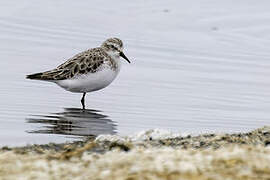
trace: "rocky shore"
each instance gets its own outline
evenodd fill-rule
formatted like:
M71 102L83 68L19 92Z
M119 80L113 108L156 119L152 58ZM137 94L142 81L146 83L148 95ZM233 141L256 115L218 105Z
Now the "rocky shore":
M158 130L151 130L139 133L133 136L129 136L123 137L115 135L103 135L96 138L90 138L83 141L61 144L32 145L14 148L4 147L0 148L0 179L91 179L95 180L108 179L131 180L140 179L197 180L217 180L221 179L244 180L254 179L263 180L270 180L270 127L264 127L247 133L225 134L204 134L196 136L174 134L166 131Z

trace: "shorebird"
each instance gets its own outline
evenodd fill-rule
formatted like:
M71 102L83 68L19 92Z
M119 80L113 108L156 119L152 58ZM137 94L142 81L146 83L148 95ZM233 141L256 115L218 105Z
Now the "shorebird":
M123 52L123 44L121 40L117 38L110 38L103 42L100 47L89 49L78 54L69 59L64 63L60 65L56 68L51 70L39 73L31 74L26 76L27 79L40 80L46 81L53 82L68 91L83 94L81 100L82 108L85 109L85 97L86 93L102 89L106 87L115 79L119 72L121 67L121 61L120 57L124 58L129 64L130 62Z

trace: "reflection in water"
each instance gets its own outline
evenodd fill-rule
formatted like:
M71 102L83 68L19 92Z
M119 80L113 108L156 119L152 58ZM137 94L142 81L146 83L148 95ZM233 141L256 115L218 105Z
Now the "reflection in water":
M30 133L54 134L74 135L79 136L96 136L102 134L116 134L115 122L109 119L107 115L101 114L101 111L88 109L84 110L75 108L65 108L63 112L57 113L52 113L49 115L31 115L32 117L26 119L28 123L37 123L42 124L41 129L28 131Z

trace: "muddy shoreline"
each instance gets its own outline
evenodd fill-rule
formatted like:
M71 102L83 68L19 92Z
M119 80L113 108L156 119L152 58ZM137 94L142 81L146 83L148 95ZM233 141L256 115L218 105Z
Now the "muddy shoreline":
M270 146L270 126L266 126L246 133L222 134L203 134L196 136L186 135L184 136L172 134L168 135L167 133L163 138L164 133L157 130L151 130L143 132L143 135L140 135L137 139L131 136L122 137L117 135L103 135L96 138L93 137L87 138L83 141L77 141L69 143L53 143L37 145L38 144L12 148L5 146L0 148L0 152L9 151L13 151L18 153L22 153L33 152L40 153L48 151L60 152L73 151L79 148L81 148L90 143L96 142L96 146L88 151L93 152L104 152L109 151L117 147L125 151L127 151L135 147L169 147L185 149L202 149L211 148L216 149L221 148L228 145L247 145L254 146L258 145L265 146ZM158 137L154 137L157 132L159 135Z
M84 179L161 179L222 179L226 178L231 179L270 179L270 127L264 127L247 133L223 134L204 134L196 136L184 136L173 134L157 130L151 130L132 136L123 137L115 135L106 135L75 142L59 144L50 143L45 145L33 145L11 148L3 146L0 150L0 176L4 179L11 179L18 176L24 179L69 179L73 178ZM71 172L67 177L67 172Z

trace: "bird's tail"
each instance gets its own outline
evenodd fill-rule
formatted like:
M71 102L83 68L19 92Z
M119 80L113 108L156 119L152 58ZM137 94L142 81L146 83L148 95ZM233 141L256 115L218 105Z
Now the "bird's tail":
M56 76L58 71L51 70L53 71L48 71L44 72L31 74L26 76L27 79L36 80L40 80L49 81L58 80L55 78L55 74Z
M42 77L43 73L36 73L32 74L26 76L27 79L38 80L44 80Z
M52 81L57 80L62 80L66 78L66 76L69 72L70 71L65 72L61 69L52 69L54 70L46 71L44 72L31 74L26 76L27 79L38 80Z

